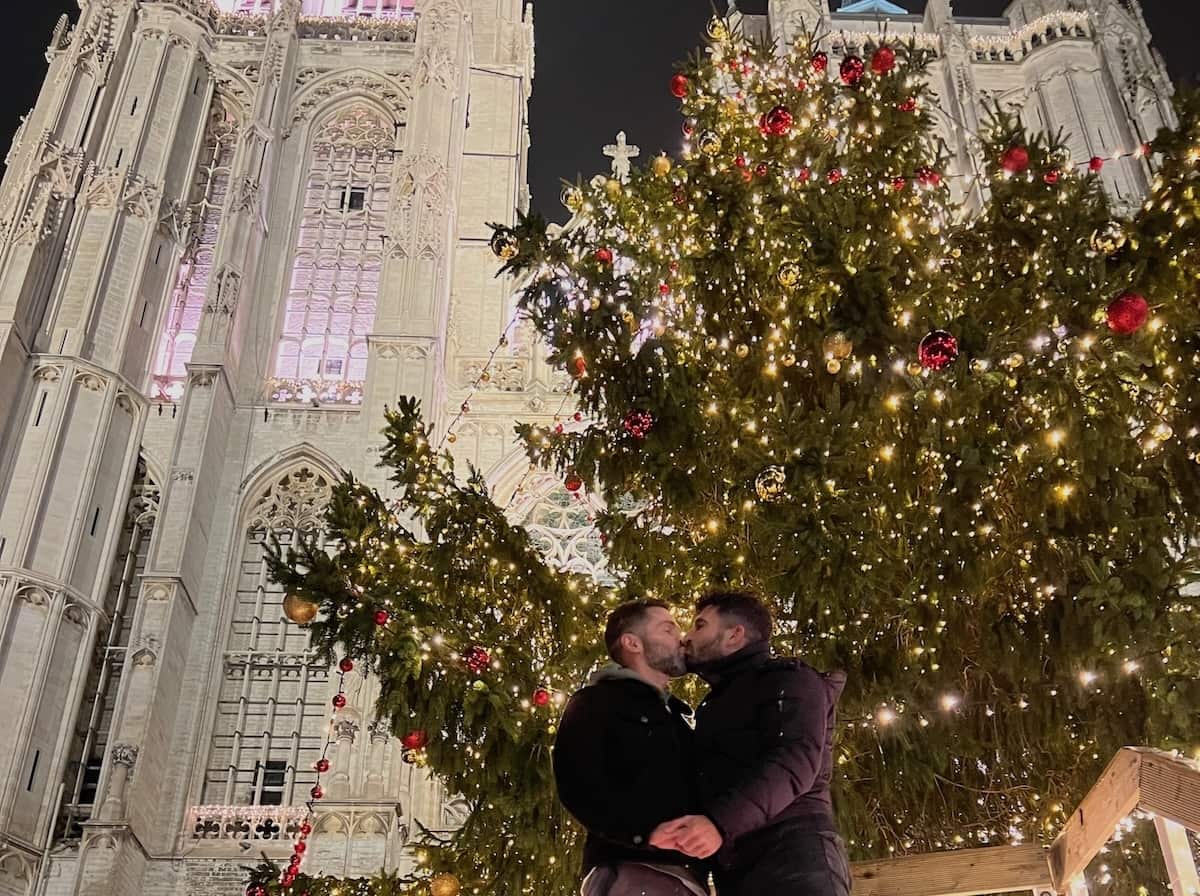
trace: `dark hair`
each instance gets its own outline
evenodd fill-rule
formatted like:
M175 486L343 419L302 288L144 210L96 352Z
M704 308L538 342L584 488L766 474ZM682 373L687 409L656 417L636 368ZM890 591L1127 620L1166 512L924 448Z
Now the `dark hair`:
M620 640L623 635L630 632L643 622L648 610L652 608L670 609L667 604L658 600L640 599L623 603L610 613L607 620L604 635L606 648L610 657L616 662L620 662Z
M770 640L773 628L773 621L770 611L759 598L746 592L728 591L716 591L703 595L696 604L697 613L713 606L722 618L742 625L745 629L748 643L756 643Z

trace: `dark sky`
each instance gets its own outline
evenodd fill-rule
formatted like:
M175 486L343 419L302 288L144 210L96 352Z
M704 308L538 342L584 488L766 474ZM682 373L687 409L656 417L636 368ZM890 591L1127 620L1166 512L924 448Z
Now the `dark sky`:
M560 180L607 170L607 161L599 150L623 128L646 155L662 149L674 152L680 143L678 107L666 88L676 59L684 58L699 43L714 0L534 0L537 46L537 73L531 111L532 148L530 177L535 206L556 219L564 214L558 201ZM34 100L47 68L43 55L56 19L63 12L78 13L76 0L32 0L7 13L10 28L0 66L0 83L7 84L0 99L0 155L7 150L8 138ZM1148 21L1177 81L1196 81L1200 58L1194 49L1200 14L1196 0L1142 0ZM997 15L1003 10L1004 0L955 0L956 15ZM764 12L767 0L740 0L745 13ZM907 4L914 12L923 7L923 0Z

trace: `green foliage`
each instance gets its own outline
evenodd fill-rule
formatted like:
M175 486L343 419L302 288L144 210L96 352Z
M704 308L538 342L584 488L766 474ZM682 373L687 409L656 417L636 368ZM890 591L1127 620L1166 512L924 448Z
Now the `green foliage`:
M1028 134L999 110L983 138L987 170L979 180L942 178L944 147L932 140L924 53L897 46L897 66L848 86L816 69L804 41L781 58L732 34L690 65L683 111L696 142L674 165L655 162L629 179L578 187L573 220L560 231L531 216L513 230L521 248L504 269L525 277L520 306L576 383L584 423L559 434L534 424L517 430L535 464L581 475L611 509L598 520L622 595L656 594L684 602L711 585L753 588L771 601L779 621L777 648L848 670L836 797L843 827L859 855L1048 838L1122 745L1193 748L1198 741L1197 616L1184 591L1197 582L1197 318L1197 102L1183 103L1181 128L1155 141L1163 163L1143 211L1115 226L1096 177L1070 161L1060 139ZM434 457L415 402L390 415L385 457L401 497L394 503L347 477L328 514L336 554L304 546L276 558L272 574L326 611L312 629L319 645L369 659L396 731L429 730L429 766L474 807L463 834L430 850L430 868L448 868L484 892L571 893L576 833L555 802L548 760L554 710L525 703L538 686L569 694L598 655L598 626L616 595L548 568L473 471L460 485L448 457ZM1130 336L1105 327L1105 307L1127 289L1147 296L1153 319ZM938 329L957 337L959 359L938 372L917 364L921 337ZM499 665L475 676L460 659L470 646L482 645ZM788 133L764 134L760 117L779 106L794 117ZM1029 170L1006 175L1000 159L1014 145L1029 150ZM1111 252L1092 237L1111 225L1125 245ZM760 493L765 471L782 475L781 494ZM629 423L635 412L654 421L644 434ZM1143 161L1116 162L1137 178ZM372 617L382 607L393 617L383 628Z

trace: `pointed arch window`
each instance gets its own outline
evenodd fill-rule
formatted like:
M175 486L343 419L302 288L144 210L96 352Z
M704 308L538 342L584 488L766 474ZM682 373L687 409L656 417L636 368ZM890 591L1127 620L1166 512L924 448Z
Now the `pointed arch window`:
M155 400L177 401L183 394L186 366L190 362L195 345L211 277L218 236L230 183L232 161L238 137L237 121L225 105L217 101L207 124L203 149L193 182L189 211L193 225L181 259L153 366L150 397Z
M312 147L278 349L269 392L273 401L361 404L367 365L367 338L375 323L393 168L394 125L370 105L359 103L343 108L316 130Z

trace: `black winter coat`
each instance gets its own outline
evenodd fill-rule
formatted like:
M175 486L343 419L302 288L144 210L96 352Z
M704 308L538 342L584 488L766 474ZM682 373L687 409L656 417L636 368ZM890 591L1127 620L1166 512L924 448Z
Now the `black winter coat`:
M718 858L723 865L735 862L739 842L759 831L792 819L792 826L812 831L836 832L830 793L835 707L846 680L844 673L823 674L796 659L772 659L767 643L750 646L722 660L697 670L712 688L696 712L696 752L698 789L702 810L721 831L724 841Z
M584 852L584 874L596 866L628 860L694 865L696 861L678 853L654 849L648 845L650 834L660 823L696 812L690 707L626 670L612 667L594 675L591 683L571 698L561 719L553 753L553 764L560 801L588 832Z

